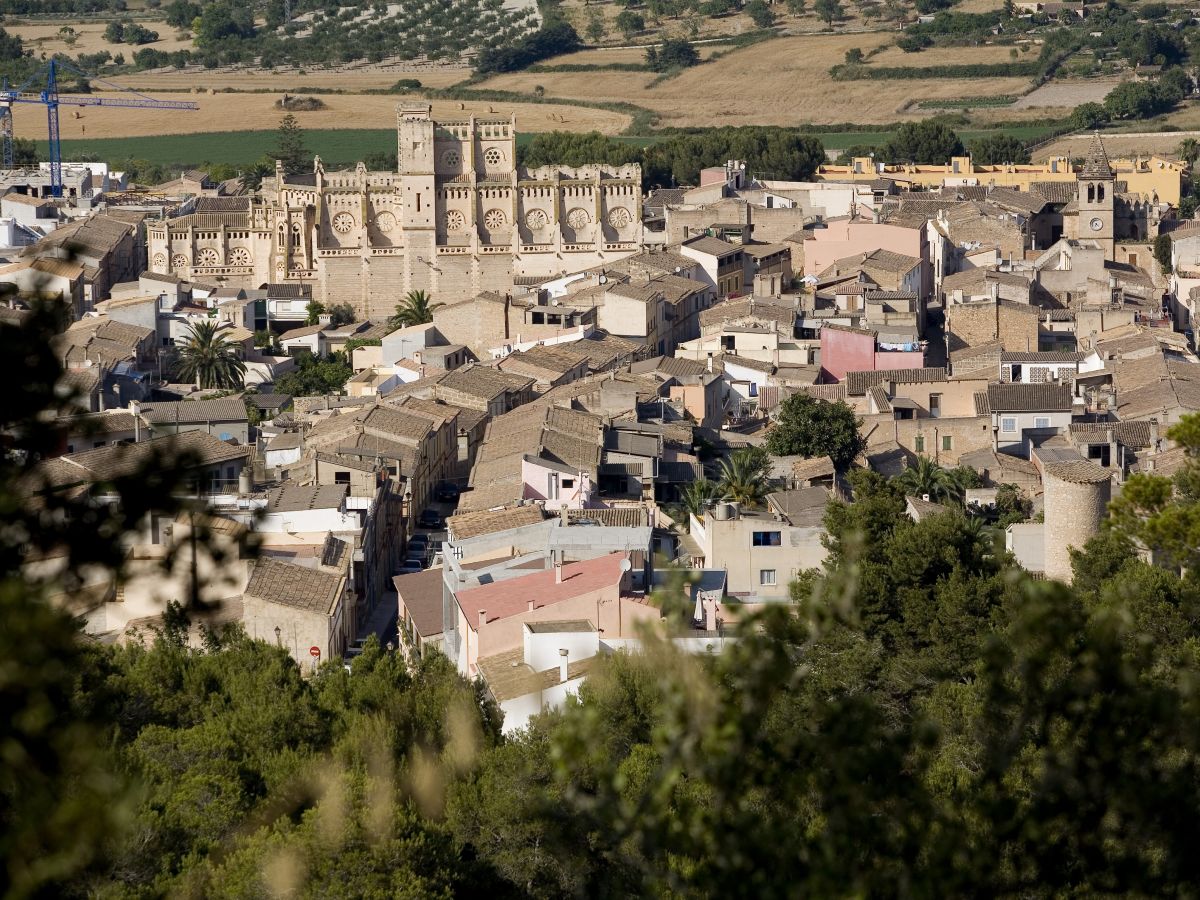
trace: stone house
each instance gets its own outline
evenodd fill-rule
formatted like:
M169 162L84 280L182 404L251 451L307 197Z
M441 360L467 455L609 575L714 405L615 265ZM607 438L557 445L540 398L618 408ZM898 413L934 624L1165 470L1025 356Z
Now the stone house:
M979 415L991 415L996 449L1028 456L1032 449L1051 437L1066 432L1072 421L1075 402L1071 386L1051 383L1033 384L990 384L986 390L976 393L976 410Z
M241 395L233 395L214 399L190 400L171 402L146 402L131 405L131 411L139 413L148 424L153 436L200 431L210 434L223 441L229 441L242 445L249 444L249 422L246 407Z
M349 602L345 560L350 556L350 549L343 541L335 541L340 546L335 557L321 559L317 565L311 567L267 557L258 560L243 595L243 626L249 636L284 646L303 671L313 671L320 663L341 659L354 636L357 625L353 604Z

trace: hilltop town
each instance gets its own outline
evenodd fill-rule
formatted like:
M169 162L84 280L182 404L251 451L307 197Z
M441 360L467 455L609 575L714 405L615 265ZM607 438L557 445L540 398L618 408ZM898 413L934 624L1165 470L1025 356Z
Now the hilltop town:
M1187 459L1168 431L1200 406L1193 323L1200 291L1200 225L1177 218L1187 163L1158 157L1110 158L1097 135L1083 159L984 166L963 155L932 166L863 158L821 165L806 183L763 179L736 159L701 171L698 185L642 192L638 165L524 166L516 162L517 123L512 116L435 122L427 103L397 106L398 170L278 171L251 194L194 172L158 189L157 209L106 206L104 166L67 166L68 200L46 197L45 175L9 176L0 204L13 260L0 268L8 322L20 323L40 297L62 298L73 319L51 343L73 405L62 411L63 444L35 467L43 493L104 497L107 483L161 451L184 453L198 513L148 517L122 543L126 573L98 569L54 598L100 640L126 642L161 626L171 604L202 599L210 625L239 622L249 636L281 645L305 671L354 659L370 636L410 658L443 653L463 677L480 679L512 730L577 690L597 657L638 646L645 624L676 616L681 646L718 653L741 617L797 600L797 582L827 560L826 506L854 502L861 473L873 472L902 486L914 521L957 509L993 529L1018 566L1038 578L1071 581L1071 555L1099 532L1109 502L1135 473L1175 474Z

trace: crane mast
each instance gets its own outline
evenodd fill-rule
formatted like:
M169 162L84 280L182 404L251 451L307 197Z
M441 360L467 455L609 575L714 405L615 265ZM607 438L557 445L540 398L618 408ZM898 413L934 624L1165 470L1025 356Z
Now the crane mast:
M61 198L63 189L62 172L62 155L59 112L60 105L81 106L100 106L124 108L148 108L182 110L195 110L199 108L197 103L190 101L168 101L158 100L120 86L99 80L107 87L129 93L131 97L98 97L87 95L60 95L58 88L58 70L60 66L84 77L92 78L72 65L53 58L24 84L12 90L6 83L0 90L0 134L3 140L4 166L11 168L13 161L13 128L12 121L13 103L34 103L46 106L49 143L49 160L52 196ZM44 86L37 90L31 90L34 81L44 78Z

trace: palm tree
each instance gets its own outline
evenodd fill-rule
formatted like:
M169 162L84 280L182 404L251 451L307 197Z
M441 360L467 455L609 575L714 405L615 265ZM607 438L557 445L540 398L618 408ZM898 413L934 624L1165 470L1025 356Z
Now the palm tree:
M718 484L705 478L701 478L683 487L679 493L681 504L691 515L700 516L706 507L707 503L720 495L720 490Z
M921 498L927 496L931 501L938 502L950 501L961 504L965 493L963 486L953 472L940 466L927 456L920 456L915 465L907 468L895 479L906 495Z
M760 504L770 489L767 466L769 457L757 448L744 448L735 452L727 459L721 461L721 476L719 488L724 499L752 508Z
M396 305L394 314L389 321L389 327L394 329L433 322L433 311L443 304L430 303L430 299L424 290L411 290L405 296L401 302Z
M191 325L191 334L179 348L179 376L188 381L195 381L198 388L240 389L243 385L246 366L239 356L240 346L219 332L219 323L215 320L204 320Z
M1200 156L1200 142L1193 138L1186 138L1180 142L1177 152L1181 158L1189 164L1194 164Z

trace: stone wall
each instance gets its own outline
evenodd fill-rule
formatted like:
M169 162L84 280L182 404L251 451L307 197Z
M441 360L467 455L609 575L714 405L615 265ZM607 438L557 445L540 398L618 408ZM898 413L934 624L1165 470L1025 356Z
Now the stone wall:
M949 350L953 351L998 340L1002 341L1004 350L1011 352L1036 352L1038 348L1038 332L1039 316L1036 308L1016 303L986 300L981 302L948 306L946 314Z

